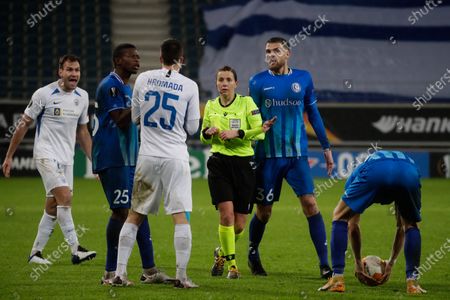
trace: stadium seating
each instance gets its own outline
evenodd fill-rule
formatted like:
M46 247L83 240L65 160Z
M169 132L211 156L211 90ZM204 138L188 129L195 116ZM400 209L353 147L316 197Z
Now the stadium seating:
M218 3L224 1L198 0L191 1L175 0L171 0L170 15L171 36L182 41L185 46L186 66L183 71L184 74L195 80L198 80L198 70L201 57L203 53L203 47L206 40L205 35L206 32L201 10L202 6L206 4Z
M110 58L111 48L111 40L102 38L102 36L111 36L110 5L110 0L94 0L64 1L59 5L49 9L45 8L44 3L30 0L12 1L0 9L0 19L2 29L0 38L3 44L0 50L0 63L2 70L0 77L0 98L13 99L29 99L36 89L55 80L58 58L64 54L71 53L80 56L82 72L80 86L88 91L92 99L95 94L96 86L103 76L109 72L111 68Z

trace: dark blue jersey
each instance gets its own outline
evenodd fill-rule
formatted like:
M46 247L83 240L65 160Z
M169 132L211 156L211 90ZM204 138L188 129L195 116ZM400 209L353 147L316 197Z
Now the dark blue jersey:
M112 72L102 80L97 89L95 107L95 116L93 134L93 147L92 154L93 172L95 173L110 167L135 166L138 152L138 138L137 127L131 121L127 129L123 130L119 128L110 116L110 112L114 110L131 108L132 88L124 83L116 73Z
M306 112L322 146L324 149L330 147L327 139L324 126L316 105L317 100L314 92L314 88L311 76L307 71L302 70L290 69L288 74L282 75L276 75L268 70L264 71L253 76L250 80L249 85L250 95L260 109L263 120L268 120L277 115L277 120L273 126L267 133L264 141L258 143L256 155L260 157L263 156L271 158L276 157L295 157L307 155L307 136L303 117L303 113Z

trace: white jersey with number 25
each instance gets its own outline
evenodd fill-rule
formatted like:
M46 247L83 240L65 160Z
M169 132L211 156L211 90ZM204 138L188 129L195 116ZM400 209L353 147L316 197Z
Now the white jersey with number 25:
M133 92L132 111L132 120L137 123L140 123L141 133L141 142L139 155L145 155L158 157L182 159L188 162L189 156L186 143L187 134L185 128L185 122L200 119L199 98L198 86L194 81L175 71L162 68L163 69L152 70L141 73L136 80Z

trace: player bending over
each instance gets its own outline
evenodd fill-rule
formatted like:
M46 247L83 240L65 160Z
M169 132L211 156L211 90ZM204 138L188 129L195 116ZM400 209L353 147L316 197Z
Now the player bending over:
M356 168L346 182L344 194L335 209L333 215L331 239L331 251L333 275L318 291L345 292L344 280L345 252L347 248L348 226L349 221L351 240L355 258L355 275L361 282L372 286L381 284L388 280L397 257L404 243L404 252L406 263L406 282L408 294L421 294L426 292L418 283L418 276L417 269L420 265L421 237L417 222L421 221L420 211L421 207L421 188L419 172L413 160L402 152L396 151L377 151L368 157L366 161ZM365 274L360 254L361 244L361 238L358 224L360 216L368 207L375 203L385 204L395 203L398 222L391 255L387 263L385 273L379 282Z

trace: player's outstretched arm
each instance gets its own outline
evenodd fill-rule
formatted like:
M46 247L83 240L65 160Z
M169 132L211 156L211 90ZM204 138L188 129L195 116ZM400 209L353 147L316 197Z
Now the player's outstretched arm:
M87 124L79 124L77 128L76 138L86 156L91 160L92 160L91 152L92 146L92 141L87 126Z
M388 261L386 262L385 269L383 276L381 279L381 283L382 283L386 282L389 278L393 267L400 252L403 246L404 242L405 234L403 221L401 219L397 205L396 207L397 229L395 234L394 241L392 247L391 255Z
M359 228L360 215L356 215L350 219L348 223L348 235L350 239L350 243L352 248L355 260L355 264L357 268L360 267L362 271L361 249L361 244L362 242L361 237L360 226Z
M4 161L2 165L2 170L5 177L10 177L10 172L12 165L12 161L14 154L25 135L28 130L29 126L30 126L34 120L25 114L23 114L21 119L18 124L11 139L11 141Z

